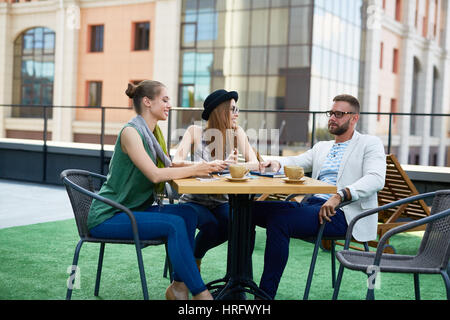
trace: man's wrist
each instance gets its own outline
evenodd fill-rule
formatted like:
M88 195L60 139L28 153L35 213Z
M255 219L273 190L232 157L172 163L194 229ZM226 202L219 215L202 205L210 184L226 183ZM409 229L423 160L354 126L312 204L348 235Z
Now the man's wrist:
M341 199L340 203L341 202L344 202L346 199L346 194L344 190L339 190L337 193L337 195L339 195Z

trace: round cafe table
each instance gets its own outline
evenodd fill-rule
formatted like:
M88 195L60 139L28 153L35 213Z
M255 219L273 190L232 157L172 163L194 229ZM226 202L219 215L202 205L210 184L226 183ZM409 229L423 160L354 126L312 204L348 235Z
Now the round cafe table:
M216 300L234 300L245 299L245 293L251 294L261 299L271 299L268 295L253 282L252 264L252 255L251 240L253 231L252 216L252 203L256 194L266 194L270 193L281 194L302 194L325 193L337 193L336 187L318 180L305 177L303 183L299 184L286 183L280 178L276 178L257 176L251 176L247 181L232 182L223 177L213 176L217 179L202 179L190 178L173 180L170 185L180 194L184 193L191 194L228 194L230 207L228 236L227 269L224 277L213 281L207 284L208 289L214 294Z

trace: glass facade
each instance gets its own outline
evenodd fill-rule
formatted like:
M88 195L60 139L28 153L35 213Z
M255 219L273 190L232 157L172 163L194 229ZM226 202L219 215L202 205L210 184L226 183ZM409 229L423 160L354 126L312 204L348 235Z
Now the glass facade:
M314 16L311 71L311 81L310 85L311 91L309 105L311 110L319 110L324 111L330 108L334 96L343 93L351 94L356 97L361 97L363 61L362 42L364 35L362 19L363 5L363 0L314 0ZM319 118L319 126L326 126L327 120L324 116Z
M54 64L55 44L55 33L51 30L47 28L38 27L26 31L19 35L14 44L14 67L13 90L13 103L25 105L53 105L53 99ZM12 109L12 116L17 117L38 118L43 117L43 109L36 107L17 107ZM47 116L51 118L51 109L47 109Z
M184 0L182 6L179 91L178 105L182 107L202 107L204 99L212 91L222 88L239 91L238 105L241 109L274 110L326 110L329 96L335 93L349 92L358 96L360 61L361 25L361 0L324 0L320 1L306 0ZM280 134L281 143L290 143L294 141L308 141L308 116L304 114L268 114L244 112L239 116L242 127L257 129L263 127L268 129L289 128ZM184 127L191 123L192 114L188 111L189 116L178 115L178 127Z

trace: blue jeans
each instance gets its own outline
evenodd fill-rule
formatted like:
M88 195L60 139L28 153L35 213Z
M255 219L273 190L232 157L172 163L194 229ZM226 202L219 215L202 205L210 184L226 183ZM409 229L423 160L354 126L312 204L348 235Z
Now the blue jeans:
M133 212L135 216L138 227L139 236L141 240L148 240L162 238L167 238L167 242L168 254L174 270L173 275L173 280L184 282L192 294L195 295L207 289L198 270L193 254L193 247L194 239L197 223L197 216L195 211L191 207L182 204L172 205L167 204L160 208L159 206L152 206L142 212ZM130 220L124 212L116 214L111 218L90 230L91 236L112 239L133 239L132 230Z
M273 298L275 297L281 277L287 262L289 253L289 244L290 238L302 238L317 235L320 225L318 216L321 206L325 203L324 199L311 197L303 203L276 201L254 201L253 214L254 224L266 229L267 238L264 259L264 268L260 283L260 288ZM344 214L342 210L337 210L335 215L331 218L331 222L326 223L324 231L324 236L345 236L347 229L347 225Z
M194 257L197 259L202 259L208 250L213 248L227 241L228 237L229 204L227 203L222 204L212 209L209 209L202 205L192 202L185 203L183 204L190 206L196 211L198 220L198 226L199 231L195 239L194 250Z

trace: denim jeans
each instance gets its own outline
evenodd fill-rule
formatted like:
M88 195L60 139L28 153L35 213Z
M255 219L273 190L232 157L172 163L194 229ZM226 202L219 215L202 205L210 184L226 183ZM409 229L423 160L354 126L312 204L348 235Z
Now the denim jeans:
M192 294L195 295L207 289L198 270L193 254L193 249L194 239L197 223L197 216L195 211L189 206L181 204L173 205L168 204L160 208L159 206L151 206L145 211L137 212L133 212L135 216L138 227L140 240L148 240L160 238L167 238L168 254L174 270L173 275L174 280L184 282ZM127 214L122 212L116 214L111 218L90 230L91 236L112 239L133 239L131 224Z
M207 251L227 241L228 237L229 204L227 203L222 204L212 209L209 209L202 205L193 202L183 203L192 207L196 211L198 220L198 226L199 231L195 239L194 250L194 257L197 259L202 259Z
M254 202L253 213L254 224L266 229L266 243L264 259L264 268L260 283L260 288L273 298L275 297L281 277L288 259L290 238L302 238L317 235L320 225L318 215L321 207L326 200L312 196L303 203L276 201L258 201ZM333 217L331 217L331 222L326 223L324 231L324 236L338 236L345 235L347 230L347 224L343 211L339 209Z

